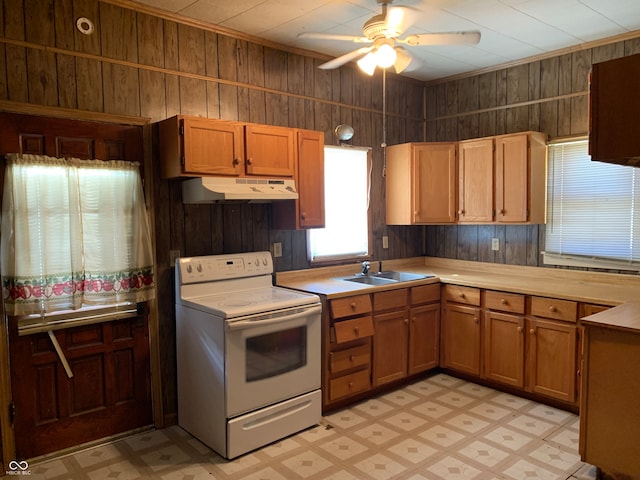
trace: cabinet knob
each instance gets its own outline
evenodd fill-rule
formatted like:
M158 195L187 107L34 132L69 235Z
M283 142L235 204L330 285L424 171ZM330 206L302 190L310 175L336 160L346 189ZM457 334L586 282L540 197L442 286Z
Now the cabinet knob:
M480 323L479 322L479 317L474 316L473 319L476 324Z
M508 301L507 300L503 298L504 299L500 299L502 300L500 301L502 305L507 305L508 303Z
M458 210L458 212L456 212L460 215L462 215L466 212L463 210Z
M460 292L459 297L464 299L465 297L465 293L461 293Z
M238 158L234 158L232 162L233 165L235 166L239 165L240 162Z
M532 335L535 335L535 330L536 329L532 328L529 333Z
M523 327L522 326L518 326L517 328L517 332L520 333L524 332L523 331Z
M351 309L355 311L356 307L357 306L355 302L352 302L350 305Z
M352 381L348 383L349 390L350 389L352 389L354 385L354 381L353 383Z
M557 312L557 308L554 306L549 306L549 311L553 313Z
M506 210L505 209L501 209L499 213L502 215L505 215L506 214Z
M252 165L252 158L247 158L246 160L246 164L248 165Z
M352 363L353 363L355 358L354 359L354 355L350 355L349 357L349 361Z
M308 217L307 216L305 212L301 212L300 216L302 220L304 220Z
M408 324L409 323L409 319L407 318L406 318L403 320L405 324Z
M357 336L359 336L359 327L355 327L354 330L354 334Z

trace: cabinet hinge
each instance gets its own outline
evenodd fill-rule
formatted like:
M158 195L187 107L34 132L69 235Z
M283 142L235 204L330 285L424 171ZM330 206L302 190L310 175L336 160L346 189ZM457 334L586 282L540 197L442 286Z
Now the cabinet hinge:
M180 157L180 163L181 165L185 165L185 159L184 155Z
M184 135L184 125L180 125L179 131L179 135Z
M11 401L8 406L8 414L10 423L13 424L15 419L15 415L16 411L15 402Z

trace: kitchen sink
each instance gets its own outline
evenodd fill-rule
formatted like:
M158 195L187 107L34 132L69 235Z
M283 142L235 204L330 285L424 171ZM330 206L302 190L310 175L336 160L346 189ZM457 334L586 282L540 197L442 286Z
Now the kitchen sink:
M373 285L382 285L396 283L397 280L389 278L378 277L373 275L365 275L360 274L350 277L341 278L343 280L358 283Z
M392 271L382 271L384 272L373 273L365 275L363 274L358 274L348 277L342 277L341 280L371 285L383 285L402 282L425 279L435 277L431 274L418 274L406 272Z
M417 274L408 272L394 271L384 271L382 272L374 273L373 276L377 278L390 279L399 282L418 280L429 278L432 278L436 275L430 274Z

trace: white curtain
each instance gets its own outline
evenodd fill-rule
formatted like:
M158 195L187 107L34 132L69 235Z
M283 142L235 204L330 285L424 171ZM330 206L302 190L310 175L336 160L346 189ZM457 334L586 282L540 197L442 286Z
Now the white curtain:
M144 301L153 297L154 285L152 248L138 164L133 162L70 159L62 159L43 156L10 154L7 158L2 209L0 249L3 297L7 315L43 314L95 305L113 305Z

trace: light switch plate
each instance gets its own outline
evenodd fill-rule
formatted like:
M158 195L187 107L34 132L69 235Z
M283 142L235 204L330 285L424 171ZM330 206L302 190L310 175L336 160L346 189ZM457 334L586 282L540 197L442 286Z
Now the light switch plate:
M383 249L387 249L389 248L388 243L388 236L382 236L382 247Z
M492 251L499 251L500 247L499 246L499 239L497 238L492 238L492 240L491 247Z
M275 242L277 243L273 243L273 254L274 258L282 257L282 244L279 242Z

